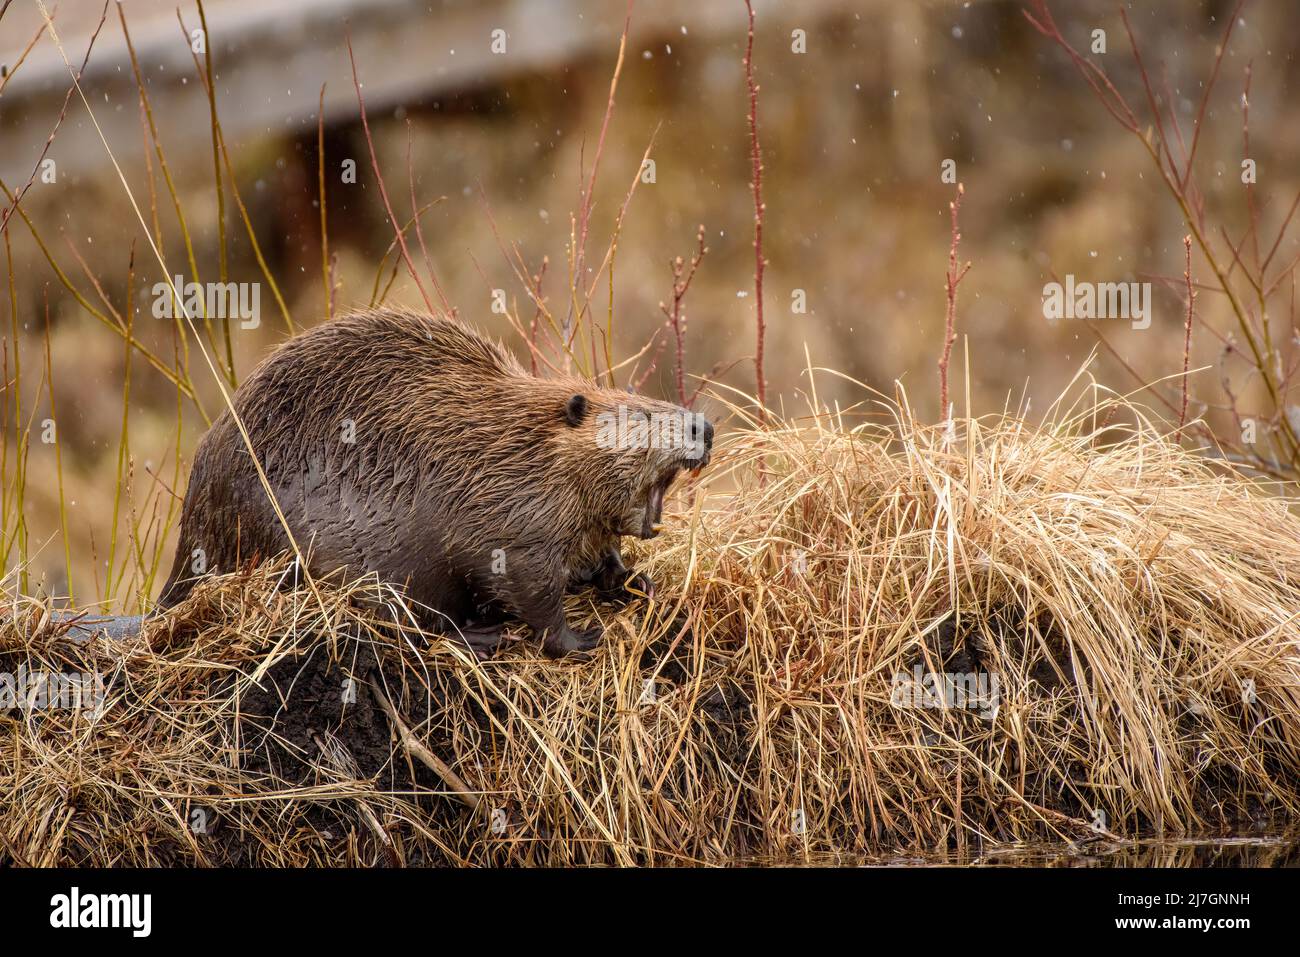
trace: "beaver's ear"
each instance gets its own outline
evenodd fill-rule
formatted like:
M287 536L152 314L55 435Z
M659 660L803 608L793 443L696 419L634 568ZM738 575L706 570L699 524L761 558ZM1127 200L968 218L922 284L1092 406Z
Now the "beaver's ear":
M588 404L586 397L580 393L572 395L566 404L564 411L564 418L569 426L575 427L581 424L587 414Z

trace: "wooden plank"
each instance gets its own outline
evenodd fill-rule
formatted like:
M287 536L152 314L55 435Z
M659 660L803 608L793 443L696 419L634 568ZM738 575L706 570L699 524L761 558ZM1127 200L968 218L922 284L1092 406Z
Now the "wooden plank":
M368 109L380 113L407 101L494 83L521 72L553 69L593 51L615 53L625 5L611 0L238 0L213 0L205 5L213 38L220 116L231 145L259 135L298 134L314 129L320 84L328 80L325 107L326 122L347 121L358 115L344 37L349 22ZM209 149L205 101L174 6L164 0L125 0L128 22L169 157L178 164ZM56 48L45 37L10 81L0 97L0 175L10 184L25 182L57 116L71 78ZM124 162L138 161L142 147L136 91L115 8L109 17L82 84L115 154ZM658 0L637 5L633 19L632 55L639 55L647 42L675 37L733 35L739 44L746 30L743 4L715 0ZM52 151L62 173L90 172L107 164L107 157L83 106L75 103ZM833 9L880 10L882 0L802 0L796 14L777 0L754 0L758 18L811 26ZM67 18L60 35L70 60L79 62L102 7L97 0L65 0L55 24ZM33 1L20 20L12 8L1 27L0 62L12 62L41 22ZM506 30L507 53L492 52L492 31ZM190 30L199 27L196 9L181 10Z

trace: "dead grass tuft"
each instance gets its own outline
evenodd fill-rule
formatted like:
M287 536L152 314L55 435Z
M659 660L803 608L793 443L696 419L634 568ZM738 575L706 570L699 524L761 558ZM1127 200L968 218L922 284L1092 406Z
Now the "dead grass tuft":
M639 556L659 584L659 603L618 613L578 596L574 607L604 620L609 636L592 662L547 662L528 641L481 665L449 642L412 633L397 595L372 583L322 588L322 600L288 585L285 565L267 565L213 581L133 642L73 641L38 602L19 598L0 631L0 667L101 673L109 699L95 722L83 710L0 712L0 849L18 864L468 864L711 863L946 849L1047 838L1201 832L1300 812L1300 527L1289 502L1168 441L1123 401L1103 400L1034 428L1010 417L955 421L950 431L918 425L903 402L887 406L888 419L858 426L827 417L726 436L712 472L683 496L671 532ZM909 683L915 676L947 673L985 682L986 697L937 707ZM442 776L402 746L368 681L381 685L413 737L454 773Z

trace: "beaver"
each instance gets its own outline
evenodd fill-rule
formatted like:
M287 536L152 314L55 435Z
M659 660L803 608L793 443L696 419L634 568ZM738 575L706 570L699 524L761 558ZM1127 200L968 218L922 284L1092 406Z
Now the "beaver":
M402 588L434 625L451 625L481 657L498 648L509 618L528 624L550 657L593 649L602 634L599 628L577 631L567 623L562 599L567 589L594 585L603 599L622 602L653 591L649 579L626 568L620 550L621 536L652 537L660 530L664 497L679 473L709 464L715 428L699 413L569 376L541 378L530 374L506 348L453 319L392 308L345 315L290 338L260 364L231 399L312 576L373 574ZM215 421L198 446L183 504L178 548L158 605L172 607L188 596L199 574L234 570L241 561L284 553L291 545L259 479L237 425L228 410Z

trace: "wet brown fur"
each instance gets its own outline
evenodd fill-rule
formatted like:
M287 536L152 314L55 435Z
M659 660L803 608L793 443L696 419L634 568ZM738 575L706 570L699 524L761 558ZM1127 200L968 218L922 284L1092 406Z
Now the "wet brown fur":
M675 405L594 386L583 378L534 378L504 348L454 321L391 309L341 317L288 340L261 364L236 392L233 401L312 575L369 573L406 587L406 594L485 653L497 644L503 618L519 618L543 636L548 654L592 647L599 634L572 632L563 616L564 589L591 582L612 598L624 594L629 575L617 549L620 535L648 533L657 516L649 490L670 482L680 469L706 463L713 429L701 449L602 447L596 438L600 413L617 414L619 406L650 413L683 414ZM242 561L288 551L289 541L265 494L235 423L227 411L213 425L198 447L184 503L178 553L159 602L165 608L186 598L195 580L194 552L201 548L208 573L232 571ZM649 582L635 575L633 588L647 589ZM344 441L349 422L354 442Z

